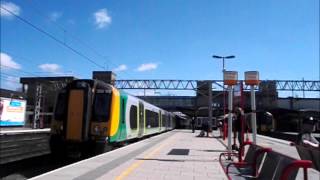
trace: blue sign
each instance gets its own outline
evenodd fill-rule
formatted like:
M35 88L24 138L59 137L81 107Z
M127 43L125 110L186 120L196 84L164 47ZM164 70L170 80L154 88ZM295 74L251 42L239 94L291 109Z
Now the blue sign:
M10 106L15 107L20 107L21 106L21 102L17 101L11 101L10 104Z

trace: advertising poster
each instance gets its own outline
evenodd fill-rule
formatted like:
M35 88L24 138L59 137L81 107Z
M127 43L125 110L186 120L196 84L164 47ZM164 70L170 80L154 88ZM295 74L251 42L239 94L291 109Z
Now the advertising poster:
M0 126L23 126L25 123L26 101L24 100L18 99L4 98L0 97Z

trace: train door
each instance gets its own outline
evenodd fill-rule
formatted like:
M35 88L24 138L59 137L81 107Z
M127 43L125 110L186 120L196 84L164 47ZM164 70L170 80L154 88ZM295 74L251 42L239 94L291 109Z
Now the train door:
M66 127L66 140L80 141L87 140L88 136L89 128L89 112L91 112L90 106L91 102L91 90L88 86L84 89L74 89L70 90L68 102L68 109Z
M139 126L138 137L141 137L143 135L144 127L144 106L142 102L139 102Z

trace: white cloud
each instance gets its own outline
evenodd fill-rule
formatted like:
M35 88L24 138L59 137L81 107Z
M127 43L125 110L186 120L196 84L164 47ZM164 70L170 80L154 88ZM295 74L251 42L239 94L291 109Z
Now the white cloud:
M52 73L59 73L60 67L58 64L53 64L45 63L47 64L42 64L37 67L40 68L42 71Z
M21 69L21 65L15 62L12 58L12 57L5 53L2 53L1 51L0 56L0 60L1 68L6 69Z
M108 15L107 9L104 8L99 10L94 13L95 23L99 29L103 28L110 24L111 24L112 19L111 16Z
M137 69L137 71L143 72L141 71L147 71L157 69L158 65L159 64L153 63L149 63L145 64L141 64Z
M60 12L52 12L49 16L50 20L52 21L56 21L60 18L61 18L63 14Z
M118 72L127 70L129 68L125 65L123 64L117 67L118 68L113 69L113 71Z
M10 12L14 13L14 14L19 15L21 11L20 7L15 4L11 2L1 1L0 3L1 9L0 13L1 17L12 18L13 16ZM11 11L9 12L7 11Z

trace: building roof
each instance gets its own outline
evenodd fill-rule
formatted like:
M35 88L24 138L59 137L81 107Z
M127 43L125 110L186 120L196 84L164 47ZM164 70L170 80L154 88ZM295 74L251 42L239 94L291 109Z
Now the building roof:
M76 79L78 79L73 76L61 76L57 77L21 77L20 79L20 83L24 84L35 83L43 83L65 81L71 81Z

